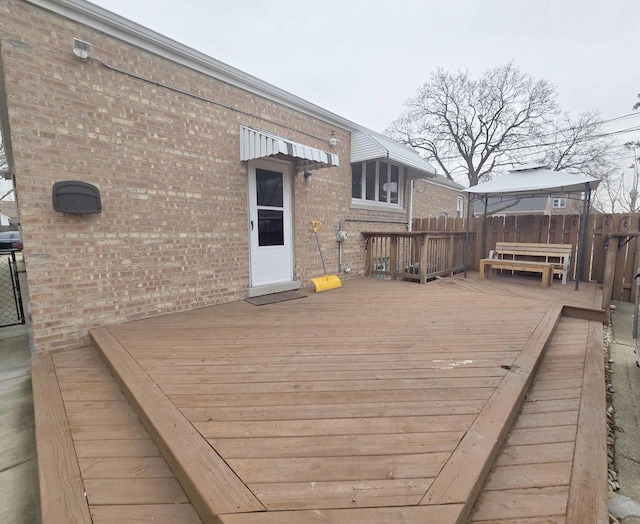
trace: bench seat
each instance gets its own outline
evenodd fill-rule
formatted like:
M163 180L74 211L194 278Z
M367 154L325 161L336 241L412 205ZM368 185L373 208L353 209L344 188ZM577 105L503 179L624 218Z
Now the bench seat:
M541 269L526 269L521 263L526 262L551 263L553 266L551 279L555 274L562 278L562 285L567 283L570 267L571 256L573 248L571 244L524 243L511 242L497 242L495 248L489 252L489 258L483 260L497 260L515 262L514 267L499 267L495 264L490 265L495 269L505 269L525 271L534 271L543 273ZM539 267L535 263L532 268Z
M488 258L480 260L480 279L486 278L491 269L499 269L517 271L537 272L541 274L543 288L548 288L552 281L554 267L553 263L522 260L513 260Z

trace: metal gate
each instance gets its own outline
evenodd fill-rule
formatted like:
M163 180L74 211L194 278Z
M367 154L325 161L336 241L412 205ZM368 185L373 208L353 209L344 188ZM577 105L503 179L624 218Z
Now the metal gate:
M20 251L12 250L9 251L0 251L0 328L25 323L23 304L19 280L19 272L16 253Z

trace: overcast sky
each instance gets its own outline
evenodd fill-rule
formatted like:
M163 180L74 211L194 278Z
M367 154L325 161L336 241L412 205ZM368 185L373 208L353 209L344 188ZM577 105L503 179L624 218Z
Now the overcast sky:
M403 111L403 104L438 66L452 71L469 70L474 76L511 60L525 72L555 84L562 109L575 116L584 111L599 110L605 120L629 114L640 90L640 2L636 0L322 0L93 0L98 5L369 128L381 132ZM609 130L640 126L640 110L635 116L618 121ZM640 133L620 135L620 141L640 139ZM99 58L100 48L93 51Z
M511 60L524 71L538 78L547 79L556 86L562 108L574 115L584 111L599 110L605 120L630 113L640 89L640 2L636 0L476 0L324 0L320 1L286 0L95 0L94 3L367 127L381 132L402 111L404 102L437 66L454 71L460 69L479 75L488 68L501 65ZM640 125L640 111L638 117L625 120L625 126Z

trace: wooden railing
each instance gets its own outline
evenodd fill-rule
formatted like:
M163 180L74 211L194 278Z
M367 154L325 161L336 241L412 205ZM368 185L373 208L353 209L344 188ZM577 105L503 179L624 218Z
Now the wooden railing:
M382 232L363 232L366 242L365 276L394 279L418 281L424 283L439 276L443 276L463 271L465 267L465 232L440 232L422 231L420 232L400 232L396 233Z

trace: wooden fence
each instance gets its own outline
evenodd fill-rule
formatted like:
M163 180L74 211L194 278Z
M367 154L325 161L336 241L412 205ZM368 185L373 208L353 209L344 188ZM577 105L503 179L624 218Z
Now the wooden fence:
M605 294L611 287L611 299L634 302L636 292L636 284L634 279L639 262L638 257L638 238L640 231L640 214L618 214L614 215L589 215L588 220L581 281L594 281L605 284ZM519 216L487 217L485 248L482 253L482 229L483 218L473 218L470 224L469 269L475 271L479 269L479 260L487 256L490 250L494 249L496 242L521 242L571 244L573 249L569 276L575 280L581 215L521 215ZM465 231L465 219L434 218L430 219L415 219L413 223L413 231L434 231L461 232ZM610 253L609 249L615 249L615 253ZM607 259L611 267L607 270ZM607 276L605 283L605 271Z

